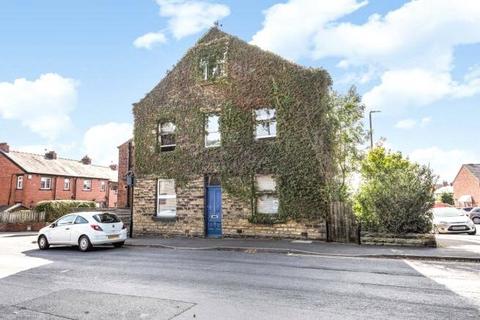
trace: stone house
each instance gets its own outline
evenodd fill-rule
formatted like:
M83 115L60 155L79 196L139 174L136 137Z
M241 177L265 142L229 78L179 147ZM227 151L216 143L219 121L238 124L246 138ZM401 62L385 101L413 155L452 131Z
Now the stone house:
M453 188L455 203L456 206L461 207L473 207L480 206L480 164L465 164L462 165L453 182Z
M133 235L234 237L239 236L326 239L324 218L329 207L326 195L327 183L331 169L331 152L329 122L325 115L325 101L331 85L331 80L327 72L321 69L305 68L249 44L214 27L201 38L155 88L134 106L135 182L133 194Z
M59 158L53 150L43 155L10 150L8 143L0 143L0 206L10 207L19 206L30 208L34 207L38 202L46 200L85 200L97 202L99 207L115 207L117 200L117 169L115 165L105 167L91 164L91 159L86 156L80 160L75 160Z

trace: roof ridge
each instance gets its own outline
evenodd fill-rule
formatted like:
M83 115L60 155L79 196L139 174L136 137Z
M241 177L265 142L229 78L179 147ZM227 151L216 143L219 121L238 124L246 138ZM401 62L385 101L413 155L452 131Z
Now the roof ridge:
M38 156L43 157L46 155L37 153L23 151L13 150L12 150L8 152L11 153L11 152L16 153L20 153L25 154ZM65 160L75 162L81 162L81 160L72 159L70 158L58 157L55 159L48 159L49 161L58 160ZM87 166L92 166L104 168L111 168L107 165L93 164L83 164ZM9 154L7 153L6 153L7 155Z

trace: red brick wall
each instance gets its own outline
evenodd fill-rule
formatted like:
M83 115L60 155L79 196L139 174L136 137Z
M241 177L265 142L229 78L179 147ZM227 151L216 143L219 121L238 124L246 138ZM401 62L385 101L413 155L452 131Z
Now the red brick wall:
M16 191L16 174L23 174L23 171L0 152L0 205L5 205L14 204L16 199L20 199L21 202L22 191Z
M461 196L466 195L471 195L473 199L473 206L477 206L480 205L480 182L467 168L463 166L460 171L453 183L454 195L455 201L458 206L458 200Z
M126 175L129 170L133 169L134 162L133 153L133 145L131 139L118 147L119 151L118 181L118 195L117 208L128 208L128 200L129 192L131 192L127 186L126 181Z

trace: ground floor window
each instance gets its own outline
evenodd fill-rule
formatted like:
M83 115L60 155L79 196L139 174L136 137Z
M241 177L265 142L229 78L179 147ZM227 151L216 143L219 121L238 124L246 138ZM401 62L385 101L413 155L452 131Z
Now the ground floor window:
M50 177L41 177L40 180L40 189L45 190L50 190L52 186L52 178Z
M272 175L255 175L256 207L256 212L262 214L278 214L278 209L279 203L276 188L276 181Z
M176 209L177 203L175 185L175 179L158 179L157 190L157 217L172 218L176 216Z

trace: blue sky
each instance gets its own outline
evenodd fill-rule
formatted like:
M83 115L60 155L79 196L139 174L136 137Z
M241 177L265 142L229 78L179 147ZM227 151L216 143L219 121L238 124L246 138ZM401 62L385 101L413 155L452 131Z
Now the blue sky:
M462 162L480 162L480 147L476 142L476 122L480 115L480 63L480 1L420 0L416 1L350 0L325 1L315 0L255 1L162 0L82 1L24 0L0 2L0 140L8 142L13 149L40 152L46 149L56 149L61 156L78 159L87 153L97 162L108 164L116 161L116 146L131 135L132 119L131 106L148 92L216 20L220 20L225 31L306 66L323 67L329 71L334 81L334 89L342 92L356 84L369 108L383 110L374 116L375 138L384 137L388 147L402 152L418 162L429 164L443 179L452 180Z

